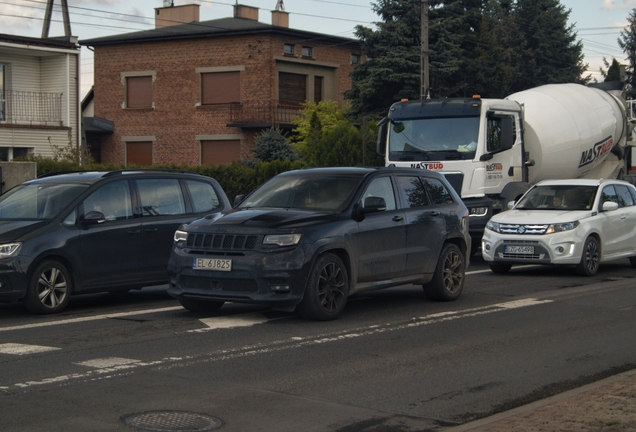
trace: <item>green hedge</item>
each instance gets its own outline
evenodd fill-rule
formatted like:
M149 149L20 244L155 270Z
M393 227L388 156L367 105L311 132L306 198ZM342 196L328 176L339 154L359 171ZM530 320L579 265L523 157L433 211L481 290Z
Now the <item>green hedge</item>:
M198 166L176 165L157 165L143 168L186 170L214 178L221 184L231 203L236 195L247 194L272 177L282 172L306 167L305 163L298 161L293 162L276 160L278 161L257 163L252 167L237 162L226 165L213 166L209 165ZM107 171L121 169L139 168L140 167L105 164L99 164L79 165L71 162L61 161L56 162L49 159L38 159L37 164L37 170L38 176L44 174L58 172L89 171Z

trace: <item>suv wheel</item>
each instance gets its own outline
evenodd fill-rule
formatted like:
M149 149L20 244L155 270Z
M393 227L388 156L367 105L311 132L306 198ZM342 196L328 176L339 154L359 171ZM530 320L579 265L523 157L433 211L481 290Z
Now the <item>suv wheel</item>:
M30 312L44 314L56 313L62 311L68 304L72 286L70 274L66 268L61 262L53 260L46 260L38 264L34 270L28 283L26 295L24 299L24 305Z
M186 309L192 312L204 312L208 313L217 311L224 305L224 301L218 301L202 299L196 299L184 297L180 297L179 300L180 304Z
M461 250L454 244L448 242L443 248L438 261L433 278L430 283L423 285L424 292L427 297L432 300L451 301L458 298L463 288L465 277L465 259Z
M600 248L598 240L594 237L591 236L586 239L580 263L576 267L577 274L587 276L592 276L596 274L598 270L600 259Z
M345 306L349 290L349 283L347 270L342 260L335 255L327 253L318 257L312 269L303 298L296 308L302 318L324 321L337 319L341 313Z

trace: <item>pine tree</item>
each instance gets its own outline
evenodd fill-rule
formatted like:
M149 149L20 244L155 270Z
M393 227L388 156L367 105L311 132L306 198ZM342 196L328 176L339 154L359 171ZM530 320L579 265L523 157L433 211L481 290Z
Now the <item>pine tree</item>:
M636 76L635 72L636 66L636 7L631 12L627 19L628 25L622 30L618 39L618 44L627 56L629 64L626 71L626 81L628 94L633 98L636 94Z

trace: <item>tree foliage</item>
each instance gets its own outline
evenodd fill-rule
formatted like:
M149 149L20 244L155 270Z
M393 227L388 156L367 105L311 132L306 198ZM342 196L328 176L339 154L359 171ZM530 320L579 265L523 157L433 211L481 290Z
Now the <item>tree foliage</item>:
M255 158L263 162L270 162L276 160L284 161L285 160L294 161L298 159L298 154L287 139L278 128L272 127L258 135L255 140L255 147L249 149Z
M504 97L513 92L549 83L572 82L586 83L591 78L582 76L587 66L583 63L582 44L567 21L570 11L565 9L558 0L429 0L429 68L431 97L465 97L477 93L485 97ZM356 34L368 59L355 67L351 75L352 87L344 96L351 101L351 114L357 118L384 115L391 104L403 98L415 99L420 97L420 0L378 0L373 6L380 19L373 29L361 26L356 27Z
M631 12L627 19L628 24L621 32L618 40L618 44L626 55L628 60L628 65L626 71L626 75L627 89L628 93L632 98L636 96L636 72L635 74L636 66L636 7Z

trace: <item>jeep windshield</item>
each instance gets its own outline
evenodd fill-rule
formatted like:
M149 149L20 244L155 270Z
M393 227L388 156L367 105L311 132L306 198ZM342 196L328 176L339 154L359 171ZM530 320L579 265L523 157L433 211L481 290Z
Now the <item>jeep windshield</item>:
M458 160L467 159L473 159L476 153L479 130L479 117L450 117L448 118L436 118L397 120L392 120L389 130L389 159L394 161Z
M281 175L270 180L250 195L238 207L239 209L254 208L285 208L306 209L328 211L341 211L346 207L358 188L363 178L363 174L343 174L323 176L319 177L314 174L300 172L292 175Z
M73 183L67 184L45 183L34 183L32 184L26 184L15 187L0 197L0 219L18 219L41 220L53 218L88 187L89 185Z

